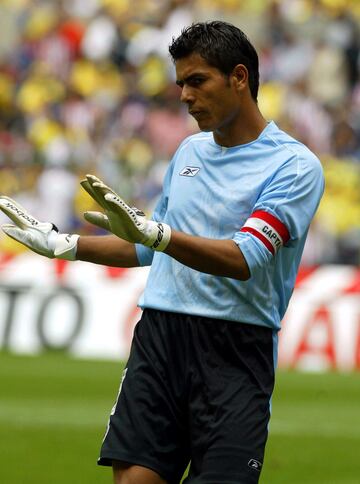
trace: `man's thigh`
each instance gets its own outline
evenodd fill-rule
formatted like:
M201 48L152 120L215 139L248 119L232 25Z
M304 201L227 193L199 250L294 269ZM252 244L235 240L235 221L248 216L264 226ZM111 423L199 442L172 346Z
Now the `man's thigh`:
M274 384L274 360L273 356L274 342L273 333L270 329L257 326L218 321L213 324L200 326L194 339L194 347L192 365L192 380L189 410L192 448L190 472L186 483L212 484L220 482L224 484L254 484L258 482L262 466L270 416L270 402Z
M167 482L158 474L150 469L144 467L121 462L113 461L112 467L113 467L114 484L167 484Z
M114 461L131 463L133 468L117 473L120 477L122 473L128 476L136 471L136 466L152 471L171 484L179 482L190 458L188 436L186 403L178 396L184 393L183 382L185 371L182 367L184 361L180 319L170 314L147 310L135 328L132 346L127 366L124 373L118 399L111 414L108 429L101 450L99 464L109 466Z

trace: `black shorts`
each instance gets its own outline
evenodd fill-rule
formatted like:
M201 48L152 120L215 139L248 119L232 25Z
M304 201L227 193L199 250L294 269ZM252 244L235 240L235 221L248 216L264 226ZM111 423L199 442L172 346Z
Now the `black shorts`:
M111 465L114 460L145 466L155 471L171 484L178 484L190 460L191 464L187 483L218 484L252 484L258 483L263 460L270 412L270 400L274 385L273 330L264 327L196 316L146 309L135 329L131 350L117 402L114 407L98 461L99 465Z

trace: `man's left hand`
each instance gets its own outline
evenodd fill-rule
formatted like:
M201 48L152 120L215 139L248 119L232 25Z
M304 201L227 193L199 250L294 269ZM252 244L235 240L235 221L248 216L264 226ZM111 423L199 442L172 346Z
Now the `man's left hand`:
M103 208L105 213L99 212L85 212L84 217L87 221L106 230L111 232L120 238L132 243L139 243L158 251L164 251L169 243L171 235L171 230L168 225L147 219L144 213L135 207L131 207L124 202L121 197L94 175L86 175L86 179L81 181L81 185L94 200Z

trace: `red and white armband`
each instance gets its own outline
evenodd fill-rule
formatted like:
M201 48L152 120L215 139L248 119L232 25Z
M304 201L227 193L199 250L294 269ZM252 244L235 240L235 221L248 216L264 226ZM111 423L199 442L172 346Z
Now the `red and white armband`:
M260 240L273 255L284 245L286 244L290 237L288 230L284 224L276 217L265 211L259 210L252 213L252 214L246 221L240 231L243 232L249 232Z

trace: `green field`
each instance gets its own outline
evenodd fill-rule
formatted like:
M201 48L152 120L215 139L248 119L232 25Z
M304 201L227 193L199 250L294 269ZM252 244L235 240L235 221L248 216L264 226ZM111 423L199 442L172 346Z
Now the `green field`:
M97 455L113 400L117 392L122 365L111 362L74 360L59 354L49 354L38 357L21 357L0 353L0 484L92 484L111 483L111 470L96 466ZM270 436L261 484L359 484L360 476L360 374L304 374L292 372L278 372L277 384L273 402L273 413Z

